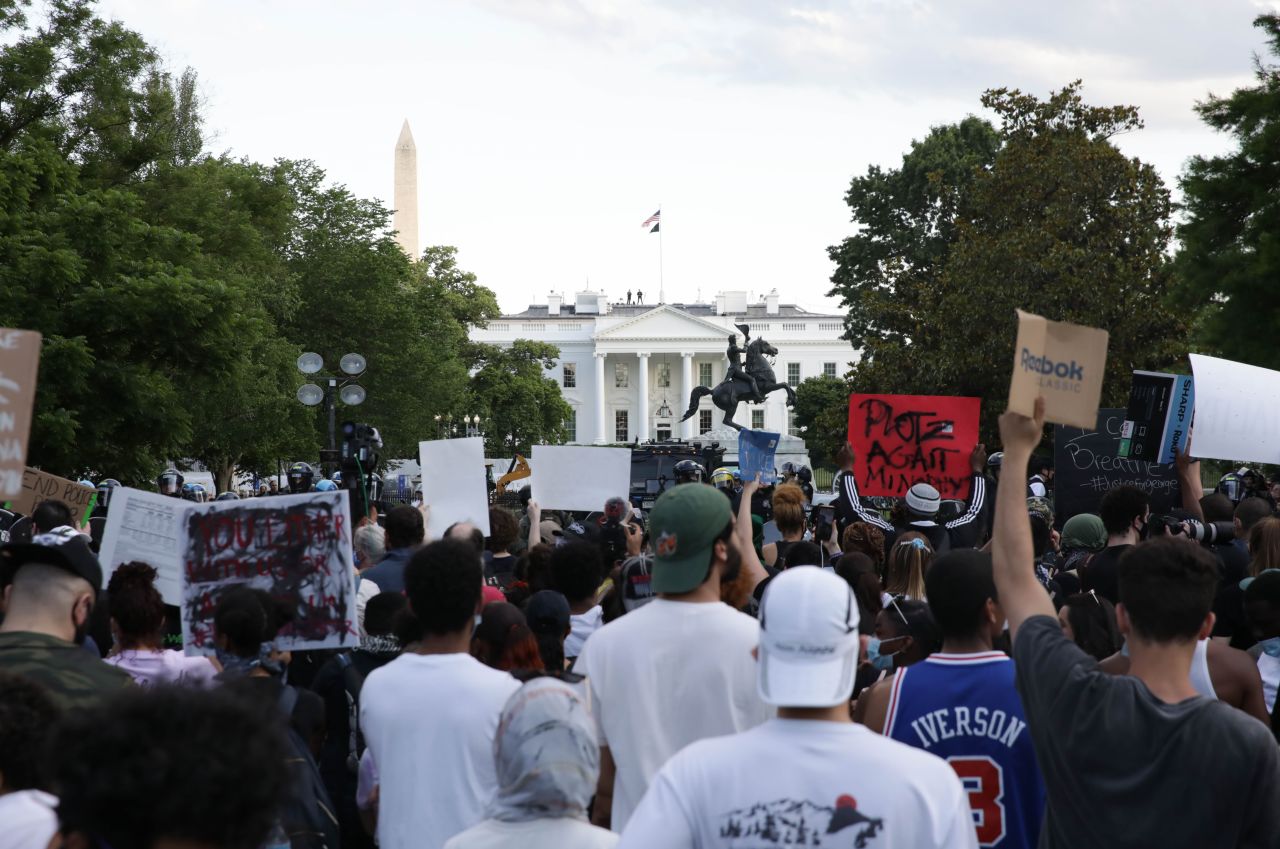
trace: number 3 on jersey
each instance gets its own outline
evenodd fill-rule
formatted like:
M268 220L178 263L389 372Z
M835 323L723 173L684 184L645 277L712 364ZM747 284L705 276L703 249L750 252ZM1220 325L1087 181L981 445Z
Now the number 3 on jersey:
M989 757L983 756L951 757L948 761L961 780L968 797L979 844L984 847L993 847L1001 841L1005 834L1005 812L1003 802L1003 776L1001 766Z

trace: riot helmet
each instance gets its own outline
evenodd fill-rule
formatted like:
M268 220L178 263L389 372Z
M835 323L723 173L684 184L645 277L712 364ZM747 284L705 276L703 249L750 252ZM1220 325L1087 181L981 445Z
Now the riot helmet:
M181 497L185 481L184 476L175 469L171 467L160 474L157 479L157 489L160 494L175 497Z
M310 492L315 475L313 469L308 463L299 461L292 464L287 471L286 475L290 492L296 494Z
M685 459L676 463L673 468L673 476L676 484L695 483L703 483L706 479L706 472L704 467L696 461L689 459Z

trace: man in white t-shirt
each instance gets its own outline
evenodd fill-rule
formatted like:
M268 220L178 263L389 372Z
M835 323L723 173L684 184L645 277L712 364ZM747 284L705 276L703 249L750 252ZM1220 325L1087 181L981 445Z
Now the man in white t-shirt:
M593 812L593 823L621 832L656 772L668 758L688 744L704 738L741 732L764 721L771 714L755 690L752 651L758 640L757 621L720 602L720 583L734 580L740 564L741 532L735 526L729 499L713 487L686 483L661 494L650 515L650 531L655 553L651 585L658 598L604 626L589 637L573 669L587 676L602 749L601 777Z
M448 839L479 822L497 786L492 747L501 709L520 683L508 674L487 667L469 655L472 633L482 605L483 572L478 551L468 542L446 539L418 550L403 570L408 603L423 633L414 648L368 675L361 692L360 723L379 778L377 797L377 836L381 849L440 849Z
M756 849L799 846L866 847L877 849L977 849L977 839L965 792L953 769L939 757L878 735L850 721L848 707L858 661L858 608L849 586L835 574L804 565L780 573L769 585L761 605L758 686L761 699L778 707L778 717L745 733L697 742L675 755L657 774L624 831L618 849L646 849L657 845L670 849Z

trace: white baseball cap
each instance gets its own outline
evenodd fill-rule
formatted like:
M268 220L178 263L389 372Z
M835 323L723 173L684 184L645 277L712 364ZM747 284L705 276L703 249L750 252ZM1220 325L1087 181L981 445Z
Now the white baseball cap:
M850 586L834 573L814 566L800 566L781 572L768 583L760 608L760 640L757 679L759 696L768 704L785 707L829 707L847 701L852 694L859 650L859 612Z

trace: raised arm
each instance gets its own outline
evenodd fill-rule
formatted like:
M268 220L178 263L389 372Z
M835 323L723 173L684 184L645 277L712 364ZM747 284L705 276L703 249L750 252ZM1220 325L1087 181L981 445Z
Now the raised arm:
M946 523L945 527L950 531L965 529L979 520L986 509L987 487L984 472L986 457L986 449L984 444L978 443L971 452L970 460L972 476L966 512L958 518ZM975 539L974 544L979 541Z
M1199 501L1204 496L1200 462L1198 458L1193 458L1190 453L1191 437L1189 436L1183 450L1175 456L1175 467L1181 492L1183 509L1203 522L1205 518Z
M893 527L876 513L863 507L857 489L856 478L854 472L854 453L851 445L847 443L841 448L837 459L841 465L837 490L836 511L837 518L846 524L856 521L861 521L892 533Z
M526 510L529 521L529 528L527 541L527 545L530 550L541 543L541 532L540 528L541 518L541 514L540 505L532 499L528 502Z
M768 575L756 553L753 542L753 531L751 507L752 497L760 485L760 476L758 473L753 480L745 481L741 495L735 529L737 544L741 559L741 571L749 576L748 586L752 592Z
M1000 604L1008 620L1011 638L1016 639L1017 631L1026 619L1039 615L1055 616L1055 611L1051 599L1034 574L1034 550L1027 506L1023 490L1017 486L998 487L992 549L994 577ZM1044 424L1044 402L1042 398L1036 401L1034 419L1012 412L1006 412L1000 418L999 423L1004 453L1004 474L1014 481L1025 478L1032 452L1040 441Z

